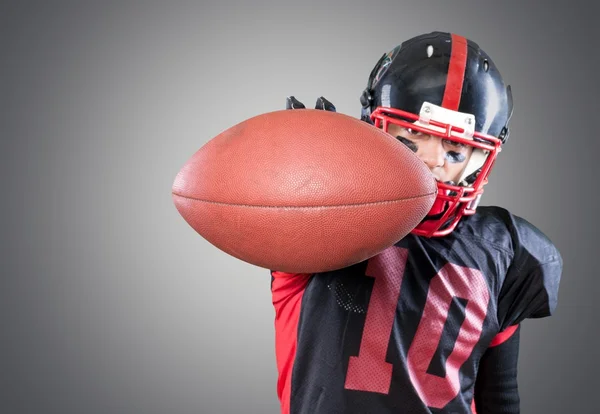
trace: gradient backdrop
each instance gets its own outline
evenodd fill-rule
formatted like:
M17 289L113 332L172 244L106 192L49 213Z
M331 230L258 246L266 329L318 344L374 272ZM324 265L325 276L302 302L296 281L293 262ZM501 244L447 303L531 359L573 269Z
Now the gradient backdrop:
M310 106L322 94L336 104L339 112L359 116L358 98L373 65L381 55L408 37L434 30L455 31L476 41L489 53L513 88L515 104L511 138L500 157L482 204L501 204L540 227L561 249L565 264L558 310L552 318L523 323L519 378L523 413L598 413L598 277L595 265L600 256L597 240L598 186L598 76L597 5L587 1L526 2L522 1L267 1L223 0L208 2L2 2L0 9L0 162L1 195L0 260L0 413L112 414L278 413L273 320L269 272L225 255L196 234L178 214L171 199L171 185L181 165L212 136L250 116L283 108L286 95L293 94Z

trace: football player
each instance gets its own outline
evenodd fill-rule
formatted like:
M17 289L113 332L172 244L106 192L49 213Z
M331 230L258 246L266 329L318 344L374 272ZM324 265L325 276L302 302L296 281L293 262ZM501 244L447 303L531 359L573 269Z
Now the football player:
M532 224L500 207L478 207L485 183L503 145L507 142L513 103L510 86L506 86L491 58L474 42L456 34L435 32L411 38L381 57L373 69L361 98L363 120L389 133L413 151L429 167L438 184L438 196L430 212L411 234L371 259L343 269L319 274L292 274L272 270L271 289L276 315L276 355L279 375L277 389L283 414L382 413L519 413L517 374L520 323L525 319L550 316L555 309L562 266L561 256L551 241ZM335 111L334 105L320 97L315 108ZM293 97L287 99L287 109L301 109L305 106Z

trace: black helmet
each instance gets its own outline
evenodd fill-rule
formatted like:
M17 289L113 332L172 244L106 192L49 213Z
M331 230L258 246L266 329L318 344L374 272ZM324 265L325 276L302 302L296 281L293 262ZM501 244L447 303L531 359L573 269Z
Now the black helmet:
M512 113L512 98L510 86L506 86L492 59L474 42L456 34L437 32L432 32L408 40L382 56L371 72L367 86L360 99L362 105L361 118L387 131L387 126L392 123L474 147L473 155L459 183L438 183L438 198L428 217L412 232L419 235L440 236L450 233L463 215L474 214L489 173L502 144L506 142L509 134L508 123Z

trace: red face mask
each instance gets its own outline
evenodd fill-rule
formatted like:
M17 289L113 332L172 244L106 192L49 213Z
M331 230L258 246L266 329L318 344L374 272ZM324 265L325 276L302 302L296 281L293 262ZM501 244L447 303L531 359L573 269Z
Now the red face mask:
M436 200L427 216L411 233L419 236L432 237L444 236L452 232L462 217L474 214L483 192L483 188L488 181L488 177L495 162L497 155L501 150L502 141L498 138L474 131L475 119L473 115L450 110L425 102L422 107L419 115L392 108L378 107L371 113L371 119L376 127L380 128L387 132L389 125L393 124L446 140L473 147L473 152L458 183L443 183L438 181L438 194Z

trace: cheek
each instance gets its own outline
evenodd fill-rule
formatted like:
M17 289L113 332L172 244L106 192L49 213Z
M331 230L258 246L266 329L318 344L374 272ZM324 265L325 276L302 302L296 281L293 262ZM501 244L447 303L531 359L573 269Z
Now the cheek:
M452 181L455 183L457 183L463 172L470 158L470 154L459 153L455 153L456 156L449 156L447 153L446 159L445 170L446 180Z

